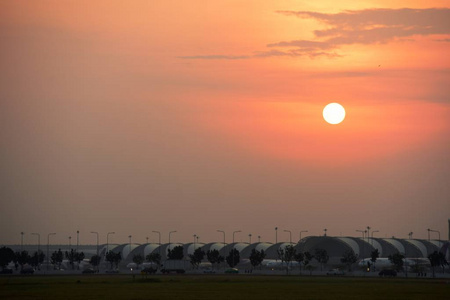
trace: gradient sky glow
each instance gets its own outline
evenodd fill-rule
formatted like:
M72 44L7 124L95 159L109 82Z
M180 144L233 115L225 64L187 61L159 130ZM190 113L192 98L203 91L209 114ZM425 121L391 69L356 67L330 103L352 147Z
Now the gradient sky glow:
M222 240L218 229L227 231L227 242L231 242L231 231L243 230L236 240L248 241L248 234L261 235L263 241L274 241L274 227L291 231L296 239L300 230L308 230L310 235L321 235L326 227L329 235L357 236L356 230L371 226L382 237L407 237L412 230L414 238L427 238L427 228L439 230L442 238L448 236L447 220L450 216L450 9L448 1L389 0L339 1L247 0L187 1L175 0L137 1L42 1L0 0L0 244L20 243L20 232L58 233L52 240L56 243L65 243L80 230L82 243L95 243L97 237L89 231L99 231L101 243L105 243L107 231L116 231L113 242L125 242L131 233L134 242L158 241L152 230L160 230L166 243L169 230L177 230L174 241L189 242L196 233L205 242ZM330 125L322 119L323 106L336 101L345 107L347 117L340 125ZM35 243L36 238L26 234L25 243ZM278 240L287 240L289 235L280 231Z

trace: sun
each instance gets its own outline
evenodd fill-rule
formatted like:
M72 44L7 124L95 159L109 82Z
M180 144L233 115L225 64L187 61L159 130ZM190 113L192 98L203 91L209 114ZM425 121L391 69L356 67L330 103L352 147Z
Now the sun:
M346 114L345 110L343 106L337 103L331 103L327 105L326 105L324 109L323 110L323 117L325 121L331 124L337 124L341 123L344 119Z

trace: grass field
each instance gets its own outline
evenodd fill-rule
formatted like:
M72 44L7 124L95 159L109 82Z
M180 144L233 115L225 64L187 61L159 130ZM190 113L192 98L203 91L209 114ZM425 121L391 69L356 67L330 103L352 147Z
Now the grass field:
M0 277L0 299L112 299L284 299L428 299L448 299L450 292L450 280L414 279L354 278L344 277L340 278L287 276L256 276L234 275L209 275L153 276L144 278L137 274L134 280L131 275L79 275L75 276L34 276L24 277L20 276Z

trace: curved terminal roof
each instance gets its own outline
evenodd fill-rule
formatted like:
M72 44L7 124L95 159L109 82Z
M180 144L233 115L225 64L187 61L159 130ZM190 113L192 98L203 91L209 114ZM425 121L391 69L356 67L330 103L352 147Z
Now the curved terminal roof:
M415 240L406 240L391 238L370 238L368 243L366 239L351 237L309 236L304 238L297 244L283 242L275 244L260 242L251 244L239 242L232 244L225 244L216 242L207 244L199 243L195 243L195 248L201 247L204 252L215 249L219 251L221 255L225 257L229 255L230 250L234 248L240 252L242 260L248 259L253 249L266 251L266 259L278 259L278 249L286 247L288 245L294 245L296 250L303 252L307 251L314 253L315 249L325 249L330 257L338 262L346 250L351 250L361 258L370 257L371 252L375 249L379 249L380 257L387 257L398 252L404 254L406 249L406 256L410 258L427 258L432 252L441 250L446 243L437 241ZM181 244L177 243L165 244L161 245L154 243L138 245L140 244L131 244L113 245L109 245L110 250L116 252L121 252L123 261L131 261L134 254L140 254L145 257L151 253L161 253L162 260L167 259L168 249L177 246L183 246L185 258L194 251L194 243ZM106 251L105 247L102 247L102 253Z

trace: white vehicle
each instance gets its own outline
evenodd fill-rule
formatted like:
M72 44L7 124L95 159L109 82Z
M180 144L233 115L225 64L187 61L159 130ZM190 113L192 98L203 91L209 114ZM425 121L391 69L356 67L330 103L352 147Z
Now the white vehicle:
M328 271L327 271L326 275L330 275L339 276L345 275L344 271L343 271L338 268L334 268L336 269L332 269Z
M166 273L174 273L181 274L185 273L190 264L188 261L184 260L166 260L163 265L161 271L163 274Z

